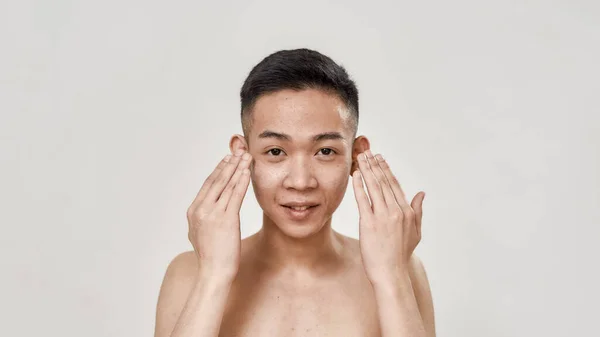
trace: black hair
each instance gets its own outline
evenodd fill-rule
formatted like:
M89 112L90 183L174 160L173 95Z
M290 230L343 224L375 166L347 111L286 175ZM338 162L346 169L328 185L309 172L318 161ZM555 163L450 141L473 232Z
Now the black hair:
M252 69L244 82L240 92L242 125L245 135L249 129L252 110L257 100L263 95L285 89L299 90L310 89L319 89L336 94L347 107L354 121L354 135L357 129L359 113L358 98L358 90L355 83L349 76L344 67L336 63L329 57L313 50L304 48L300 49L278 51L267 56Z

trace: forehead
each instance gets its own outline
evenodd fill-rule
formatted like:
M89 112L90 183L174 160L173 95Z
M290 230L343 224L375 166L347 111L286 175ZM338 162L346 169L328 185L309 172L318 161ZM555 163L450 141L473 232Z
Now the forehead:
M285 89L261 96L255 104L252 114L252 134L255 136L266 130L288 134L294 139L305 139L319 133L336 131L347 137L351 137L351 116L346 106L337 95L316 89L307 89L299 91Z

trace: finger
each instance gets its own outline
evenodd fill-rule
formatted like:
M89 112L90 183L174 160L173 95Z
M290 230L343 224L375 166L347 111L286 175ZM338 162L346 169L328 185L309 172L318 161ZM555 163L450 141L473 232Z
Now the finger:
M241 175L235 187L234 188L228 204L225 212L234 212L239 214L240 209L249 185L250 179L250 172L248 168L242 170Z
M390 185L395 197L397 202L403 209L408 206L404 192L401 187L401 186L396 178L393 174L386 160L381 156L380 156L379 160L379 164L383 171Z
M419 192L413 199L411 203L411 206L414 210L415 214L415 218L416 230L418 237L421 237L421 232L422 216L423 212L422 211L422 207L425 195L425 192Z
M249 153L245 153L242 157L240 162L237 167L234 174L230 180L222 193L218 199L216 207L222 210L226 209L234 189L240 178L244 169L248 168L251 160L251 156Z
M358 155L358 161L360 172L362 176L368 191L368 195L371 201L373 212L379 212L387 208L382 192L381 187L378 182L373 172L369 166L365 153L363 153Z
M228 155L221 160L215 169L208 177L205 181L200 189L191 205L194 206L201 202L212 185L214 181L218 176L223 168L225 167L232 156Z
M382 168L380 166L378 161L372 154L368 149L367 151L367 157L369 164L381 187L383 196L388 207L394 207L398 208L398 204L395 198L394 194L388 181L384 173ZM383 158L380 154L376 155Z
M363 185L363 179L359 170L356 170L352 176L353 188L355 197L359 210L360 216L364 218L372 213L371 205L366 192Z
M209 189L206 196L204 200L210 203L216 203L223 191L228 182L230 181L241 159L241 153L233 156L222 170Z

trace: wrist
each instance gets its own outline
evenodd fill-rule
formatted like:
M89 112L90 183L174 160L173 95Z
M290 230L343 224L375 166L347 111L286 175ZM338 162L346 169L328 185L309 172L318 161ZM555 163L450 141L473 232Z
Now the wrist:
M200 270L197 275L196 282L206 285L219 287L220 286L230 286L235 278L236 274L229 273L213 272L205 270Z
M412 290L412 284L409 273L406 269L399 269L395 272L386 274L380 277L376 277L370 280L373 287L375 291L379 291L387 293L391 292L395 292L407 290Z

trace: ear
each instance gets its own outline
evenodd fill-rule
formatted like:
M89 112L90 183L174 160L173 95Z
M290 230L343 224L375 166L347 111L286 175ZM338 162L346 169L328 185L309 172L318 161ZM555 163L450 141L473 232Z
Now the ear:
M245 137L239 134L234 134L231 138L229 144L230 150L232 155L236 153L236 151L241 150L248 152L250 152L249 148L248 143ZM255 161L253 158L252 160L249 167L252 178L254 175L254 169Z
M249 151L249 148L246 140L244 136L237 134L236 134L231 137L229 144L231 154L233 154L240 149L247 152Z
M352 152L352 164L350 174L351 174L356 170L358 169L358 165L357 156L365 151L370 149L370 143L367 137L363 136L359 136L354 140Z

